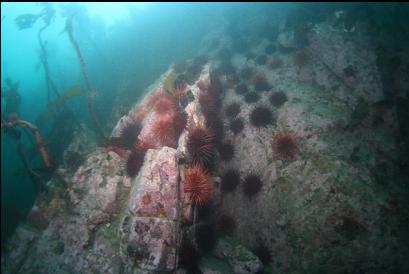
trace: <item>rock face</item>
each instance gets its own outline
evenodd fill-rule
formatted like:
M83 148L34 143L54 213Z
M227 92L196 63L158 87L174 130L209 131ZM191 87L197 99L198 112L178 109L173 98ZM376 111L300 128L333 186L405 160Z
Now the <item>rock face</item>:
M81 141L88 145L86 132L78 135L66 152L66 168L60 168L60 173L68 183L67 188L62 188L57 178L53 178L48 184L50 191L49 195L43 195L38 199L36 209L29 222L19 228L2 255L2 272L7 273L151 273L176 270L178 245L181 235L180 224L183 217L191 222L192 214L189 200L184 194L179 172L179 160L186 152L186 132L182 132L181 137L177 140L178 149L161 145L157 139L153 148L146 151L142 166L134 180L125 175L125 168L130 151L120 147L111 146L88 150L82 149ZM198 101L198 87L194 84L186 87L190 96L185 106L188 119L202 125L205 123ZM159 115L151 112L146 115L139 138L151 141L152 124ZM123 116L117 123L113 130L112 136L118 137L125 126L130 123L134 123L131 110L130 115ZM209 64L199 71L197 77L204 81L209 81ZM162 81L166 75L150 87L151 93L161 91ZM70 159L80 155L83 160L78 168L71 166ZM148 95L142 103L147 104Z
M113 128L112 136L118 137L125 126L138 120L142 126L137 142L143 140L148 148L141 168L134 179L124 174L130 150L116 147L97 148L90 151L81 151L81 137L70 146L66 157L80 155L85 158L80 168L61 170L69 184L67 189L60 189L57 177L50 181L51 193L49 197L40 197L36 204L43 211L37 227L32 222L20 226L2 254L2 273L132 273L189 272L178 268L179 244L187 239L192 250L208 241L214 249L204 256L197 267L204 273L331 273L407 273L398 266L404 256L398 256L400 227L407 222L407 216L399 216L408 203L403 206L399 192L405 189L394 181L399 149L395 139L398 131L396 106L385 101L382 82L374 48L370 46L369 32L362 25L356 24L354 32L347 32L329 22L318 21L308 32L308 43L298 45L292 29L278 35L277 39L250 44L248 53L232 51L229 62L219 61L219 67L210 73L210 64L204 65L199 75L187 73L178 80L188 79L181 109L187 114L188 127L198 125L217 128L218 145L228 143L235 147L232 159L221 160L216 154L211 176L213 185L211 205L203 208L193 207L184 191L184 166L189 160L186 128L174 143L174 148L164 145L152 135L153 124L161 114L151 111L150 101L155 92L169 95L169 90L164 90L164 78L169 79L169 72L163 75L131 113L122 117ZM272 149L272 142L280 133L290 133L297 137L299 148L293 157L286 158ZM243 94L238 94L234 88L243 83L251 93L255 90L254 76L264 75L271 88L257 92L260 100L246 104ZM252 111L261 105L272 113L271 123L263 127L257 127L249 121ZM237 118L243 120L243 130L234 134L230 127L231 121L224 111L233 102L241 106ZM235 189L227 193L222 193L224 173L230 169L236 170L241 177ZM248 174L257 175L262 183L260 190L251 196L246 195L243 181ZM406 56L394 82L398 87L409 87ZM277 48L265 59L276 62L274 67L255 63L255 56L264 55L266 46ZM221 37L221 50L231 42L223 27L214 33ZM205 239L197 242L195 221L211 229L200 234ZM200 93L210 91L218 99L204 97L208 109L199 102ZM286 94L282 103L270 102L271 95L278 92ZM218 78L221 90L209 88L211 78ZM222 213L232 218L223 231ZM402 88L400 100L408 100ZM213 240L227 230L229 235ZM211 226L216 222L216 234ZM260 254L260 244L266 254ZM256 250L259 258L249 250Z
M234 145L235 154L232 160L219 166L218 173L222 174L229 168L237 169L243 179L249 173L256 173L263 183L260 192L252 198L247 198L243 192L243 183L239 184L236 190L223 196L221 212L229 212L236 217L236 230L234 234L245 246L253 248L261 242L275 255L273 261L269 266L271 273L293 272L297 273L330 272L337 268L353 272L358 266L369 272L381 271L387 264L390 269L394 269L394 253L390 251L398 247L396 234L385 228L392 218L394 223L401 217L389 215L386 211L393 206L394 196L399 195L392 187L391 178L381 177L386 174L392 175L393 167L388 159L396 159L396 117L394 107L385 107L382 111L377 107L383 101L383 88L376 61L375 49L369 43L367 31L361 25L355 34L347 33L323 23L315 26L309 36L309 45L302 50L308 60L300 66L295 65L296 52L283 52L275 54L284 64L271 72L268 68L249 62L240 56L236 56L231 60L238 68L245 67L258 72L263 72L273 87L269 92L261 93L259 102L253 105L245 103L242 97L232 89L226 89L223 102L224 108L233 102L241 103L239 117L245 121L243 131L237 135L227 129L224 141ZM292 160L283 159L272 151L271 142L279 132L294 132L300 139L300 153ZM274 122L265 127L257 128L248 122L250 113L257 105L269 108L275 117ZM283 91L289 99L280 106L269 105L269 96L276 91ZM377 124L372 117L383 116L381 124ZM229 127L230 119L223 116L225 128ZM252 90L252 81L242 80Z
M354 42L349 41L352 39L341 32L343 31L333 29L327 24L316 25L310 36L310 48L313 55L319 58L329 71L352 91L356 97L360 96L369 102L376 102L383 99L382 85L379 73L376 64L376 56L370 38L366 33L366 31L361 25L354 38Z
M176 269L176 241L178 237L177 232L178 208L178 181L179 175L177 165L176 150L168 147L164 147L160 150L149 150L145 157L145 163L139 174L136 178L130 193L130 198L123 222L120 231L121 245L122 255L125 260L132 262L138 260L138 266L142 269L160 271L168 271Z
M115 214L119 205L120 191L127 191L123 184L124 179L122 167L123 159L114 152L107 152L99 149L88 156L87 160L76 172L66 193L66 199L59 198L39 197L47 201L37 201L48 205L48 209L55 211L45 231L38 231L29 224L25 224L27 230L35 236L36 241L22 240L20 234L13 235L15 239L21 239L19 245L24 246L24 241L30 246L24 251L19 252L20 260L15 260L9 255L3 258L5 263L1 265L6 273L62 273L100 271L108 273L118 273L120 264L120 260L116 252L116 242L112 241L110 235L114 233ZM14 272L8 268L8 264L18 262L18 271Z

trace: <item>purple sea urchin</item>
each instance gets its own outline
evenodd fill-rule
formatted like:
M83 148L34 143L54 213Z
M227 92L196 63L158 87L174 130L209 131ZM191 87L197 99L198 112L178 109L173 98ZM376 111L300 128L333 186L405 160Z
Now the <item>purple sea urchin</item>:
M258 93L254 92L250 92L246 94L244 98L247 103L254 103L258 101L260 97Z
M240 112L240 104L236 102L235 102L228 105L225 110L226 116L230 117L228 118L233 118L237 116Z
M240 84L235 87L235 91L236 93L242 95L240 94L244 94L248 92L248 88L246 84L242 83Z
M268 248L264 243L260 243L254 248L253 252L261 261L264 264L262 265L266 265L271 262L272 259L271 252Z
M236 222L234 217L230 214L226 212L224 212L218 217L217 222L217 228L220 233L226 235L231 235L234 233L236 226Z
M268 67L270 70L274 70L282 67L283 66L283 62L280 58L276 57L275 57L269 62Z
M254 74L254 70L253 69L249 67L247 67L243 68L239 73L239 75L242 79L246 80L250 79L253 75Z
M127 174L131 177L133 177L138 174L139 171L143 163L146 150L145 150L137 148L132 151L127 160L126 168Z
M216 232L212 225L208 224L201 224L196 227L195 236L197 244L200 250L201 250L205 252L210 252L214 247L217 241L217 237Z
M274 106L276 107L280 107L281 106L287 101L287 97L285 93L280 91L278 92L273 92L269 98L270 103Z
M258 72L252 79L252 81L254 85L256 91L265 91L270 89L270 85L267 79L267 78L264 73L260 72Z
M237 118L233 120L232 120L230 124L230 129L234 134L238 134L239 133L243 130L244 126L244 122L242 118Z
M191 243L185 239L182 242L179 252L179 265L189 271L189 273L197 273L199 272L198 265L200 260L200 256L199 253L192 243Z
M224 193L228 193L234 191L239 183L240 183L240 175L238 171L234 169L229 169L231 170L227 170L222 177L221 184L221 191Z
M138 123L129 123L121 130L120 135L119 142L121 147L125 147L131 149L132 149L137 140L139 134L142 128L140 124Z
M232 144L228 143L225 143L218 145L218 149L220 157L221 160L225 161L229 161L233 158L234 154L234 147Z
M273 123L273 121L274 121L272 112L268 108L264 107L257 107L251 112L250 117L250 121L253 126L258 127L265 127L268 125Z
M250 198L257 194L261 189L262 186L262 182L257 175L253 174L250 174L246 176L246 177L243 184L243 192L246 197Z

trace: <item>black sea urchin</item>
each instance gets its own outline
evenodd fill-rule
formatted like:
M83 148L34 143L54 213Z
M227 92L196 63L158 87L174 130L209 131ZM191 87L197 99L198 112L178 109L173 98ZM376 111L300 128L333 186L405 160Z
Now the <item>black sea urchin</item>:
M264 107L257 107L251 112L250 117L250 121L253 126L258 127L265 127L270 124L272 124L274 120L272 112L268 108Z

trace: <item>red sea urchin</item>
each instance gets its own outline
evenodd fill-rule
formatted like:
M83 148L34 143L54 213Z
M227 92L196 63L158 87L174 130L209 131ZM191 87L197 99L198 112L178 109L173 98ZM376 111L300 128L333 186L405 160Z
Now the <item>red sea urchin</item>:
M179 110L175 112L173 116L173 121L175 133L175 138L178 139L180 135L186 127L188 118L187 113L181 110Z
M208 128L201 126L196 126L189 129L187 145L187 149L191 158L191 162L198 165L205 166L209 164L212 160L215 153L215 146L213 142L215 136L212 130Z
M195 205L205 205L210 201L212 193L212 187L209 174L198 165L193 165L185 168L185 180L184 189L185 193L189 194L190 201Z
M214 101L212 97L210 96L209 92L204 91L200 91L199 96L199 101L202 111L205 115L211 112L214 108Z
M159 141L162 145L173 147L175 142L175 131L172 121L173 123L172 117L168 115L162 115L157 118L154 123L152 127L152 133L155 139Z
M273 139L271 143L272 150L274 154L278 155L281 158L287 160L293 160L300 150L299 138L292 132L281 132L276 135Z
M165 96L158 98L154 105L154 110L159 114L164 114L169 112L175 108L174 103L168 96Z

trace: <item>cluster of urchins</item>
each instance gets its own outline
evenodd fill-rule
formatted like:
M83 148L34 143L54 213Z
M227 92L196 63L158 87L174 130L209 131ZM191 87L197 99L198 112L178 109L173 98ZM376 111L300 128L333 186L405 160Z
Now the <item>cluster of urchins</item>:
M188 130L187 143L188 160L184 173L184 192L188 194L190 200L199 210L199 218L206 219L206 212L209 208L212 195L212 184L210 175L214 167L216 154L218 150L220 160L228 161L234 158L234 144L223 142L224 132L224 126L220 117L223 88L220 79L223 75L223 71L215 70L210 73L210 81L198 81L199 93L199 103L207 124L201 127L187 121L187 116L180 104L180 99L186 92L185 85L178 84L172 92L160 91L151 96L146 105L133 113L133 122L124 127L119 138L112 140L114 145L131 149L127 162L127 174L135 177L142 165L146 151L150 148L157 148L164 146L176 147L179 136L187 126ZM195 245L203 252L211 250L216 242L217 234L229 235L235 231L235 219L230 213L224 212L219 215L216 220L196 226L195 231L196 245L185 239L182 244L180 251L180 265L193 272L197 270L197 263L201 259ZM260 99L259 92L268 91L271 87L263 73L256 73L246 66L239 74L244 79L250 79L255 91L250 91L246 83L235 83L235 93L242 95L247 103L255 103ZM276 135L271 142L271 146L274 153L283 159L292 160L299 151L299 139L293 134L284 132ZM270 108L263 106L258 106L251 111L249 121L253 127L264 127L274 123L274 118ZM240 104L235 101L224 108L225 115L230 119L229 129L237 136L244 128L244 118L237 118L241 110ZM234 169L229 169L222 176L221 190L224 195L234 191L241 182L240 173ZM262 186L262 182L256 174L248 174L243 181L243 192L246 197L251 198L259 192ZM154 111L156 115L149 138L138 139L144 118L149 111ZM278 91L271 94L269 99L272 105L277 108L281 106L288 100L285 93ZM256 255L265 262L270 261L270 252L263 244L259 244L254 251ZM210 224L217 223L216 227Z
M222 49L218 56L222 63L211 75L211 84L204 82L197 83L200 90L199 101L207 122L207 128L189 132L188 150L194 161L198 163L195 168L186 170L186 181L199 209L199 220L205 221L195 228L195 244L185 239L182 243L179 255L180 266L184 267L191 273L200 273L198 266L201 253L210 251L215 244L218 234L227 235L233 234L236 226L234 216L228 212L222 212L217 216L213 216L210 201L210 188L204 187L207 177L203 174L211 171L214 163L215 149L219 151L219 159L223 161L231 161L234 156L234 144L223 142L224 130L224 124L220 118L220 98L224 88L219 81L222 77L227 80L227 84L234 88L235 92L243 97L244 101L249 104L253 104L259 101L261 92L269 92L272 88L265 74L247 66L237 73L231 62L232 52L226 49ZM272 137L271 148L274 154L285 160L293 160L300 150L299 137L292 132L281 132ZM241 107L240 102L234 102L227 105L224 109L224 114L228 118L230 131L235 135L240 134L245 127L245 119L240 117ZM249 121L252 127L265 127L275 123L275 118L269 106L257 106L250 112ZM240 173L235 169L228 169L221 177L221 190L223 195L233 192L241 182ZM242 185L243 194L250 199L258 193L262 186L262 181L256 174L250 173L244 179ZM248 58L253 58L257 65L266 65L271 71L283 67L283 61L277 57L269 58L264 54L255 57L249 54ZM265 264L271 262L271 252L263 241L259 241L253 249L254 254ZM273 91L268 98L273 108L279 108L288 100L287 95L281 91ZM301 67L307 63L307 55L303 53L297 53L294 57L294 63L297 67ZM276 49L274 45L270 44L264 49L267 55L273 54ZM201 171L197 166L202 167Z

